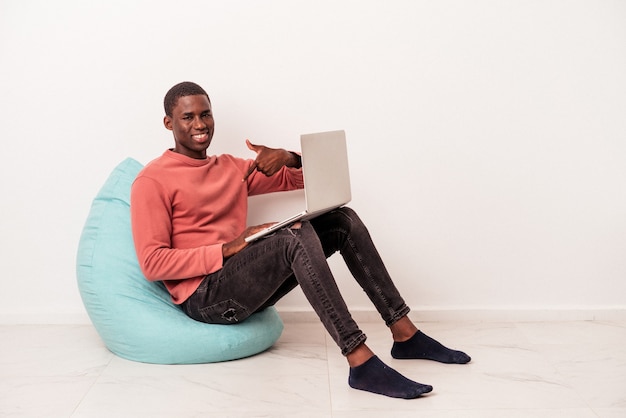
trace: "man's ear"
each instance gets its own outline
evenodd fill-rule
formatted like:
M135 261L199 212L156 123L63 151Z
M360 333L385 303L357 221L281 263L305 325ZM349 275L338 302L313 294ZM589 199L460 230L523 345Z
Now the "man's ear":
M163 122L165 127L169 130L173 130L172 125L172 121L170 117L166 115L164 118Z

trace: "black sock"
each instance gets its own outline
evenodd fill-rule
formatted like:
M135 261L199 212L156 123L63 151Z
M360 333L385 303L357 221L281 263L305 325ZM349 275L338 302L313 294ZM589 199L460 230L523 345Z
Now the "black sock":
M397 398L411 399L432 391L432 386L418 383L408 379L382 362L377 356L374 356L360 366L350 368L349 385L353 388Z
M420 331L416 331L418 332L408 340L403 342L394 342L391 353L393 358L400 359L425 359L437 361L443 363L465 364L471 361L471 357L460 351L449 349Z

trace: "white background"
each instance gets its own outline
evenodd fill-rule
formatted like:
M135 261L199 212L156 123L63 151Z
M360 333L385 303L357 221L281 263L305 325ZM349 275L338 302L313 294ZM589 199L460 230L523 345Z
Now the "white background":
M54 322L86 319L74 277L77 243L92 200L112 169L127 156L146 164L174 143L162 124L162 98L169 87L185 79L198 82L210 93L217 129L210 152L251 156L243 140L297 150L299 134L345 128L348 139L353 190L352 206L362 215L405 299L417 310L451 310L624 311L626 303L626 1L454 1L327 1L97 1L0 0L0 112L2 147L0 154L0 285L0 320L19 322ZM349 305L355 309L372 309L339 261L331 260ZM298 289L279 305L284 310L310 310Z

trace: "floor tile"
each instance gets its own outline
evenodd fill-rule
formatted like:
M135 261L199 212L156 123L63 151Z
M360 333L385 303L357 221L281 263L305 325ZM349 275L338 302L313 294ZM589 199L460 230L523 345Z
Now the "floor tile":
M517 327L524 333L531 343L538 344L592 344L598 342L605 344L626 344L626 324L623 322L591 321L574 321L570 322L530 322L517 324Z
M622 418L626 417L626 408L593 408L594 412L596 413L599 418Z
M108 416L133 416L166 417L178 416L218 416L226 411L236 413L251 411L261 415L275 412L285 414L309 412L312 416L317 413L326 413L331 409L326 375L295 375L273 374L262 370L232 371L228 374L210 372L211 367L206 367L204 375L195 370L194 374L187 374L182 371L165 376L137 376L117 377L109 375L101 377L84 399L73 417L106 416L98 414L105 410Z
M31 325L27 326L0 326L0 377L21 376L97 376L106 366L113 356L106 348L92 326Z
M48 417L69 417L78 406L84 397L91 389L97 377L59 376L30 377L22 377L0 378L0 417L35 417L39 418Z
M92 326L0 326L0 416L5 417L207 417L355 417L364 418L420 416L424 418L477 417L626 418L626 321L527 322L523 323L441 322L419 323L421 330L449 347L465 351L473 357L468 365L447 365L425 360L395 360L390 355L392 341L389 330L378 321L360 324L368 336L368 344L384 362L408 377L434 386L434 392L414 400L394 399L348 388L348 364L320 323L286 323L284 333L274 347L256 356L229 362L194 365L153 365L124 360L109 353Z

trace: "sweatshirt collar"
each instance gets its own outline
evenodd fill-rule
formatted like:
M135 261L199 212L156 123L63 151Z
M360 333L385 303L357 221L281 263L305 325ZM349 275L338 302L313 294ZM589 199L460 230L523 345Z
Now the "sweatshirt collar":
M192 158L182 154L175 152L171 149L167 149L163 155L166 157L171 158L191 166L200 167L208 164L215 158L212 156L207 156L207 158L202 159L198 159Z

